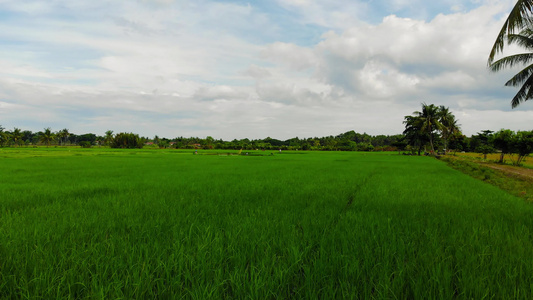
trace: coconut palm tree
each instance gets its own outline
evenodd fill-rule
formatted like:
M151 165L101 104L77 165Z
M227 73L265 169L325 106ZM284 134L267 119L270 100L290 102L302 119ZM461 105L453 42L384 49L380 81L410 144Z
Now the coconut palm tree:
M489 55L488 64L492 72L497 72L508 67L510 68L516 65L526 65L526 67L507 82L505 86L520 86L519 90L510 103L513 109L523 102L533 98L533 65L530 63L533 62L533 21L532 17L533 7L533 0L519 0L513 8L498 35ZM529 52L508 56L498 60L494 61L497 54L502 53L506 44L508 45L515 44L524 48ZM514 33L519 30L518 34Z
M65 128L65 129L60 130L57 134L57 137L62 145L66 144L66 142L70 134L69 130Z
M8 142L10 137L9 133L4 131L4 126L3 128L0 124L0 147L2 146Z
M20 142L21 141L23 136L22 135L21 129L15 127L12 133L11 134L11 138L13 142L15 147L17 147Z
M412 115L404 117L404 123L406 126L403 133L411 146L418 146L418 151L420 156L421 147L429 143L431 148L432 153L435 153L434 142L436 136L440 131L445 141L445 149L447 146L447 139L451 136L460 132L457 122L453 114L449 110L449 108L442 106L438 107L433 104L428 105L422 102L422 111L415 111Z
M421 131L422 124L422 120L417 116L405 116L403 122L406 126L403 133L410 146L416 147L418 151L418 155L421 155L421 150L424 145L427 141L425 134Z
M107 145L110 145L113 139L113 131L111 130L107 130L105 133L104 143Z
M52 132L50 127L44 129L44 133L43 131L40 136L40 141L47 144L47 146L50 146L51 140L52 142L55 137L55 136Z
M444 141L444 148L446 152L448 149L448 141L451 136L460 132L459 126L455 117L450 111L448 107L441 105L438 111L439 121L442 125L441 130L442 137Z
M418 115L422 122L421 131L427 135L431 148L433 154L435 153L434 144L433 145L435 131L442 129L442 125L439 121L439 108L433 104L428 105L422 102L422 112L415 112L414 114Z

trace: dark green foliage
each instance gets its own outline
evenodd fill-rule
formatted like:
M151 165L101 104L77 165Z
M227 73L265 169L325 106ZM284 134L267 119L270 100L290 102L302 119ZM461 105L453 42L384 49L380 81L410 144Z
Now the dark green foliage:
M79 143L79 147L80 146L83 148L91 148L92 145L90 141L82 141Z
M415 111L412 115L404 117L405 130L404 131L405 139L412 150L417 149L418 155L420 155L423 147L429 146L432 154L435 154L436 144L442 137L443 143L443 149L444 153L449 150L448 147L448 141L452 140L456 137L462 135L454 115L450 112L448 108L443 106L438 107L433 104L429 104L422 103L422 111Z
M97 136L95 134L91 133L85 133L87 134L78 135L77 138L80 141L88 141L94 144L97 140Z
M8 132L4 131L5 128L0 125L0 147L2 147L6 145L9 142L10 138L10 134Z
M518 157L515 164L520 166L524 158L533 152L533 131L518 131L514 139L514 146L515 150L518 155Z
M500 157L499 162L504 164L504 156L510 153L512 162L515 165L521 165L524 158L533 152L533 131L520 131L516 132L506 129L502 129L495 133L489 130L485 130L472 137L470 140L470 148L479 153L484 154L484 159L486 159L487 154L494 153L498 150L500 151ZM512 155L516 154L516 158Z
M484 155L484 159L486 159L488 154L494 153L495 151L494 147L492 145L486 144L481 144L476 148L476 152L480 153Z
M513 152L513 141L515 133L513 131L506 129L508 130L501 129L501 130L495 133L493 139L493 143L495 148L501 151L500 158L500 163L504 163L504 156Z
M55 139L56 135L52 132L50 127L46 128L45 127L44 131L39 133L40 142L41 142L47 145L48 146L50 146L51 142Z
M356 147L357 151L372 151L374 150L374 146L372 144L366 143L358 143Z
M121 148L125 149L126 148L130 149L137 148L143 148L144 142L139 136L138 134L130 133L119 133L115 135L111 141L110 146L112 148Z
M483 154L485 159L487 158L487 154L490 154L495 152L493 141L494 138L493 131L489 130L484 130L471 138L470 144L470 148L471 148L473 152L475 152Z

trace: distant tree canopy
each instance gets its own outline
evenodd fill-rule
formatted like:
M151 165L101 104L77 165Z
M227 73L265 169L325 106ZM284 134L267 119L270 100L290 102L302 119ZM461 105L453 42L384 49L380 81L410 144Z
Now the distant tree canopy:
M508 156L512 158L514 164L518 164L533 151L533 131L520 131L516 132L503 129L495 133L489 130L485 130L469 137L464 136L461 132L454 116L448 109L442 106L428 105L420 111L404 118L405 129L403 134L391 135L378 135L374 136L364 133L359 133L352 130L333 136L306 138L295 137L287 140L280 140L269 137L262 139L245 139L226 141L209 136L205 138L193 137L184 137L168 138L156 136L152 139L145 137L141 137L137 134L124 132L116 134L111 130L107 130L103 136L90 133L79 135L72 133L66 128L54 133L49 127L37 132L15 128L11 132L0 125L0 147L17 147L33 145L58 146L67 147L71 146L86 147L106 145L115 148L155 148L194 149L251 150L300 150L333 151L406 151L414 153L429 149L437 151L461 151L478 152L484 154L499 152L501 162Z
M65 128L53 133L50 127L41 132L23 131L17 128L12 131L7 131L0 125L0 147L6 146L27 145L81 146L88 147L98 145L119 148L139 148L144 147L190 149L218 149L251 150L255 149L266 150L309 150L332 151L384 151L397 150L396 145L403 145L404 135L380 135L374 136L364 133L358 133L352 130L335 136L317 137L303 139L296 137L284 140L267 137L263 139L237 139L226 141L209 136L205 138L189 137L164 138L157 135L152 139L132 133L125 133L113 134L113 130L107 130L103 136L90 133L78 135Z
M112 148L143 148L144 144L144 140L140 138L138 134L130 133L119 133L115 135L111 141L110 146Z
M500 157L499 161L503 164L505 155L508 155L514 165L520 165L526 157L533 152L533 131L519 131L515 132L507 129L503 129L495 133L489 130L485 130L473 137L471 144L477 147L475 151L484 154L486 160L486 154L496 152L496 150L500 152Z

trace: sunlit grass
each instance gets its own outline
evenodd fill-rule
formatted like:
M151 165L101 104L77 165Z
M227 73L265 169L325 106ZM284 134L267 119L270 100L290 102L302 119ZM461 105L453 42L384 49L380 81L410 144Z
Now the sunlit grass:
M462 156L470 157L474 158L483 159L485 155L478 153L474 153L470 152L466 153L459 153L459 152L455 155ZM533 157L531 156L526 156L522 162L522 165L529 168L533 168ZM513 160L516 160L517 154L506 154L504 157L504 162L511 165ZM500 153L493 153L491 154L487 154L487 160L494 161L499 161L500 159Z
M193 151L81 149L73 154L67 150L18 150L0 152L0 282L1 298L222 298L484 298L531 298L533 286L532 206L493 187L464 175L429 157L411 157L392 154L291 152L272 155L259 151L249 156L192 155Z

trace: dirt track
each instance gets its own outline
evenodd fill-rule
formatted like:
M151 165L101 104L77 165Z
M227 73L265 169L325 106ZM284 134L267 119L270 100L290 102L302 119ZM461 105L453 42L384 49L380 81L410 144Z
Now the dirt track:
M480 164L487 167L498 170L507 174L517 176L526 180L533 182L533 169L531 169L520 167L505 165L501 165L493 163L483 162L480 163Z

